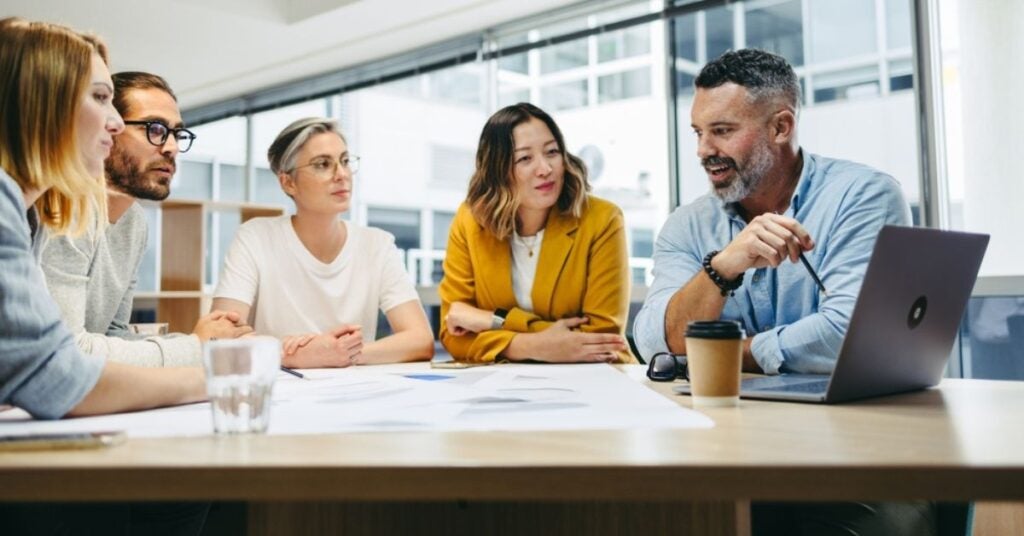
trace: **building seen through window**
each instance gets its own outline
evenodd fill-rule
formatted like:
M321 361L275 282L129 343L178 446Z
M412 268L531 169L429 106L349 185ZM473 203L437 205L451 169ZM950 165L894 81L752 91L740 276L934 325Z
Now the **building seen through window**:
M254 114L196 126L199 137L192 151L182 156L172 195L273 204L294 210L266 165L266 148L282 127L301 116L326 115L338 119L352 152L362 158L348 219L381 228L394 234L412 278L423 287L439 283L448 227L466 192L480 131L489 115L504 105L528 100L550 112L563 130L569 150L586 161L594 194L617 203L625 214L634 283L650 282L650 257L657 234L673 206L691 201L708 191L707 179L698 164L689 117L694 78L705 62L728 50L752 46L776 52L794 65L804 90L799 142L807 151L863 162L897 177L912 205L918 204L918 167L916 142L909 4L898 0L763 0L731 3L666 19L657 17L614 30L598 31L607 25L663 10L663 1L632 2L599 2L485 33L483 51L518 50L503 54ZM234 222L215 222L216 238L208 241L212 259L223 255ZM677 146L670 147L669 128L678 129ZM674 159L679 177L670 176L670 160ZM249 135L253 154L245 154Z

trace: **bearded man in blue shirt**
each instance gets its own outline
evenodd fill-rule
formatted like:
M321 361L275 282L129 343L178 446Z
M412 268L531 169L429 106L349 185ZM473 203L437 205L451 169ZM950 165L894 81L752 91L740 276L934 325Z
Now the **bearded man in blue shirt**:
M862 164L827 158L803 151L796 140L801 86L791 66L779 55L748 49L726 53L705 66L697 78L690 121L698 139L698 153L713 190L690 204L677 209L662 228L654 247L654 281L634 325L634 337L641 355L647 359L659 352L686 354L685 332L688 321L721 319L740 321L749 337L744 341L743 370L776 375L781 372L828 373L833 369L878 233L884 225L910 225L909 207L895 178ZM929 502L885 503L752 504L754 535L905 534L935 534L935 509ZM799 260L802 253L819 275L828 293L824 294Z
M795 72L783 58L766 52L747 49L727 53L704 67L695 82L696 92L692 109L692 126L698 138L698 155L712 185L710 193L675 211L661 230L654 248L654 281L633 326L637 347L646 359L658 352L686 353L684 334L687 323L696 320L739 320L748 335L744 349L744 370L769 374L782 372L829 373L834 366L877 235L884 225L910 225L909 208L895 179L880 171L852 162L827 158L802 150L796 141L800 88ZM798 258L802 252L820 276L829 294L824 295Z

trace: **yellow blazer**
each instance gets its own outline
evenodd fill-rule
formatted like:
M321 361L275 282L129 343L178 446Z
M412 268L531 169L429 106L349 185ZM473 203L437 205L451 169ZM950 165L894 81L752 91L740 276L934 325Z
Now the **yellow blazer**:
M534 308L532 313L518 308L512 285L512 261L510 241L498 239L479 225L466 204L461 205L451 225L444 264L444 277L438 290L441 301L441 342L456 360L483 362L493 361L500 356L516 334L543 331L559 319L578 316L589 318L589 322L580 327L580 331L624 334L629 305L630 281L623 216L621 210L611 202L589 195L581 218L563 216L555 208L551 211L546 224L531 295ZM485 310L505 309L509 311L503 329L456 336L448 333L445 321L449 307L452 302L463 302ZM618 361L624 363L636 362L629 350L621 351Z

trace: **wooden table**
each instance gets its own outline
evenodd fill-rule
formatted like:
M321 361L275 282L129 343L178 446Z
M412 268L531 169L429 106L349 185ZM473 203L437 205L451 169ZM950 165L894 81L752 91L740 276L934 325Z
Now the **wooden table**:
M397 433L130 440L109 450L0 454L0 501L228 500L249 502L249 534L348 533L492 534L535 533L636 533L747 534L749 500L1024 500L1024 383L948 379L937 389L834 406L745 401L737 408L705 410L717 426L702 430L535 433ZM671 394L671 384L653 387L687 407L691 399Z

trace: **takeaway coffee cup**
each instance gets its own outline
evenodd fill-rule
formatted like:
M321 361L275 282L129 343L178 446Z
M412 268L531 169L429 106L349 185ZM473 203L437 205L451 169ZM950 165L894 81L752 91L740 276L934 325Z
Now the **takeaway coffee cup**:
M734 321L695 321L688 324L686 334L687 366L694 406L734 406L738 404L742 362L742 350L745 334L739 323Z

